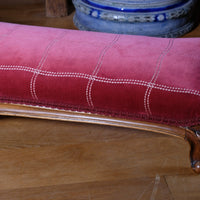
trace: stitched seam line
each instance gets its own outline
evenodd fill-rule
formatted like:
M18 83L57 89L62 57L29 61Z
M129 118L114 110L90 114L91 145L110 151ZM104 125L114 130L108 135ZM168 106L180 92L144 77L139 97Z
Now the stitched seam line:
M167 46L161 53L159 56L158 60L157 61L156 68L152 77L151 81L150 81L148 86L147 87L144 97L144 102L145 112L149 115L153 114L151 112L151 111L149 103L150 95L154 85L158 77L162 64L163 60L171 48L173 43L173 39L170 39Z
M91 96L92 91L92 87L94 82L93 76L96 76L98 73L102 65L103 61L104 58L109 49L112 48L115 43L119 40L120 36L121 35L116 35L112 42L109 45L105 46L100 55L98 60L97 65L96 65L91 77L88 82L86 89L86 96L87 102L90 107L94 107L92 99L92 94Z
M64 36L65 32L62 32L61 35L60 35L51 41L47 46L39 63L37 67L37 70L40 70L43 66L46 61L47 57L52 46ZM30 89L31 93L33 99L38 100L38 98L36 92L36 80L39 74L37 72L39 71L35 71L31 79L30 85Z
M155 70L153 75L150 81L149 85L146 90L144 98L144 102L145 112L149 115L151 114L148 109L148 105L147 100L149 94L149 90L151 93L150 89L150 85L152 85L152 83L153 83L157 73L158 73L159 68L161 64L161 61L163 57L164 54L165 56L165 52L168 50L170 43L171 40L169 40L167 47L161 52L159 56L157 61Z
M165 53L164 54L160 62L157 74L153 82L154 85L156 81L160 73L160 72L162 65L164 59L167 54L171 49L172 48L174 39L171 39L170 42L169 47ZM152 91L153 87L151 85L149 91L147 98L147 108L150 115L153 113L151 113L150 104L150 95Z
M38 73L38 75L49 77L71 78L77 78L88 79L92 79L95 81L110 84L126 84L144 86L146 87L150 85L155 89L171 92L182 93L190 94L198 96L200 96L200 91L184 88L175 87L159 84L154 83L154 84L147 82L148 81L129 79L114 79L96 76L93 76L88 74L71 72L52 72L41 70L36 69L22 66L14 66L0 65L0 70L3 70L8 71L6 70L13 71L23 71L33 73Z

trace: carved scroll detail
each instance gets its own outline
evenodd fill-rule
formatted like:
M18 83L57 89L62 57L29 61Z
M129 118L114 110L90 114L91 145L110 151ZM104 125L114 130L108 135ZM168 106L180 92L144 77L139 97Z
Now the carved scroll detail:
M200 131L190 128L191 129L187 129L185 134L185 138L189 143L191 147L190 154L191 166L194 171L195 172L199 174L200 172Z

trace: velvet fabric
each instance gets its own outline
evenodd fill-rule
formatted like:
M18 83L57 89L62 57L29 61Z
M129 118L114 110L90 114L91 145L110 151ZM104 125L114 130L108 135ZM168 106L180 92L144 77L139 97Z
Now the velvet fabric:
M4 23L0 23L0 102L50 107L53 108L91 113L136 120L150 121L180 126L188 126L200 124L200 38L176 39L111 34L41 27Z

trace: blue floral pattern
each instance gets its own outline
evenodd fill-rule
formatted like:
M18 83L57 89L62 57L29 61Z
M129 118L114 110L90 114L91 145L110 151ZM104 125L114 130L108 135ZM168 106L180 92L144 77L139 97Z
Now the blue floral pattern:
M145 35L167 37L177 37L189 31L194 27L194 23L192 20L192 12L195 6L196 0L164 0L166 1L158 0L146 0L142 1L138 0L94 0L73 0L76 9L76 13L74 19L74 23L79 29L95 31L111 32L115 33L130 34ZM148 27L149 31L146 31Z

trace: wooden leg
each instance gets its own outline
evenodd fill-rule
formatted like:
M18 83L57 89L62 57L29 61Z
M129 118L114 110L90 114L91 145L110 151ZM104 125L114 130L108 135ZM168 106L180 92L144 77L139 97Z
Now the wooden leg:
M191 166L194 171L199 174L200 172L200 131L192 129L188 130L186 132L185 138L189 143L191 147L190 156L191 162Z
M46 16L49 17L62 17L66 16L68 11L67 8L67 0L46 0Z

